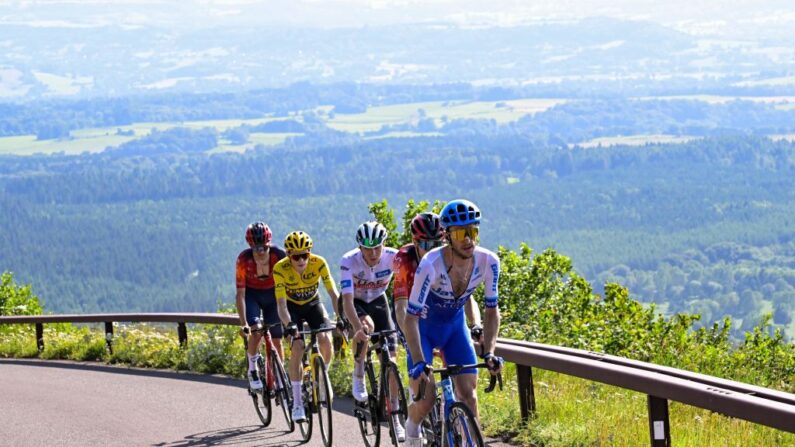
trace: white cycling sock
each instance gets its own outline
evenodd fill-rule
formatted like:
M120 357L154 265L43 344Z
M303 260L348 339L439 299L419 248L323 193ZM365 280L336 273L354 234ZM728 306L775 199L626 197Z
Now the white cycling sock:
M302 381L292 381L292 387L294 403L294 406L303 405L302 396L302 391L301 389L302 385Z
M253 356L247 353L246 354L248 359L249 365L249 371L254 371L256 368L256 363L261 354L258 353L254 355Z
M411 419L407 417L405 426L406 436L413 438L420 438L420 428L419 424L415 424Z

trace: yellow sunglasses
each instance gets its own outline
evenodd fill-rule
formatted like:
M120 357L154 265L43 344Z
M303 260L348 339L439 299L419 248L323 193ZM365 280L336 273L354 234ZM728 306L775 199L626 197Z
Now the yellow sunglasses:
M470 227L459 227L447 230L447 234L449 235L451 240L456 241L464 241L467 236L474 241L478 239L479 233L479 227L475 226Z

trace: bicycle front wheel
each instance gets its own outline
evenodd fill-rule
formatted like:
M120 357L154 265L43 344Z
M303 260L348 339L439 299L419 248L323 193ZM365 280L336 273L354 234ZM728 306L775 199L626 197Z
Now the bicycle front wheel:
M302 392L305 414L305 420L298 423L302 438L304 442L308 442L311 437L313 429L313 414L312 414L314 406L313 398L314 392L311 378L308 373L305 373L302 385Z
M378 399L375 394L377 389L375 375L372 363L368 359L364 365L366 383L369 391L368 400L365 402L355 402L355 407L354 412L357 418L361 434L366 447L378 447L380 440L380 429Z
M313 380L315 387L314 393L315 403L314 407L317 409L319 425L323 442L326 447L331 447L332 443L332 391L325 363L320 355L315 357L313 371L315 376Z
M266 383L263 383L263 388L257 391L249 390L250 395L251 395L256 412L264 427L268 427L272 419L271 402ZM261 356L257 362L258 372L261 381L266 382L263 376L265 375L266 371L264 361Z
M404 388L401 376L397 365L390 360L384 368L381 385L381 389L385 414L389 427L390 435L393 446L398 447L400 443L395 434L395 427L397 423L404 427L407 414L407 407ZM393 382L396 389L393 394Z
M452 447L484 447L483 439L474 416L469 408L462 402L455 402L451 404L447 427L447 434L448 444Z
M276 352L271 351L271 366L273 371L274 383L274 397L277 405L281 406L282 410L287 426L288 432L292 433L295 429L295 425L292 419L291 409L293 403L293 399L290 381L282 363Z

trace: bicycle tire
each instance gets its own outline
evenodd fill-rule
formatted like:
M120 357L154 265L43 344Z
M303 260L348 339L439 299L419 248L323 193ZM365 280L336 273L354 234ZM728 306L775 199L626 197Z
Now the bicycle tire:
M368 401L364 403L356 403L357 407L355 411L359 425L360 432L366 447L378 447L380 443L380 425L378 403L378 399L374 391L377 389L373 364L368 360L364 364L365 374L365 378L369 390Z
M257 391L249 390L257 414L262 423L263 427L267 427L270 425L272 418L272 411L271 402L265 382L264 384L263 388ZM262 375L262 373L266 371L264 360L260 356L257 362L258 373L260 376L260 380L264 382Z
M295 429L295 424L292 418L291 412L293 401L291 383L277 352L271 351L271 365L274 377L274 395L278 405L280 405L288 428L288 432L292 433Z
M484 444L482 436L476 420L472 412L467 405L462 402L454 402L450 407L448 419L446 426L446 432L443 439L449 443L448 439L452 439L452 444L448 447L483 447Z
M322 356L317 355L314 360L315 364L313 370L315 375L314 380L314 407L317 411L318 415L318 423L320 430L323 443L326 447L331 447L333 436L332 411L332 395L331 386L325 363Z
M388 424L390 437L393 446L398 447L400 443L395 435L395 423L393 417L396 414L400 423L404 428L407 415L407 406L404 387L399 369L395 363L390 360L382 370L381 391L381 406L384 410L386 420ZM392 408L392 397L390 384L390 377L394 377L397 384L397 399L398 403L397 408Z
M305 415L305 421L297 423L304 443L308 442L311 438L313 430L313 417L312 413L313 405L313 391L311 376L305 372L302 383L302 392Z

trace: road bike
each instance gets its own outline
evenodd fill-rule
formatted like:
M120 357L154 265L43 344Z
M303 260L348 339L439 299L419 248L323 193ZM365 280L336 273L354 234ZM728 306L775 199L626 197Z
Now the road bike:
M270 328L276 325L265 325L259 322L251 328L251 334L258 333L262 334L262 340L258 349L263 350L256 363L257 373L263 383L263 389L253 390L249 388L248 392L252 398L257 414L264 426L268 426L272 419L272 399L276 405L281 407L289 432L295 431L291 413L292 403L292 396L289 379L277 351L270 333ZM246 340L246 347L249 341Z
M458 374L463 370L475 368L489 368L486 363L465 365L449 365L445 368L435 369L426 365L426 374L436 373L441 376L441 394L437 393L432 410L422 421L421 430L426 446L435 447L483 447L484 443L478 424L472 412L467 405L456 400L452 376ZM497 382L502 390L502 380L501 375L492 375L488 386L484 391L488 393L493 391ZM415 401L421 400L425 394L425 387L428 382L421 382Z
M395 422L392 416L397 416L401 425L405 425L405 420L408 414L403 383L397 364L389 356L388 341L390 336L398 332L397 330L385 330L369 334L373 341L367 351L364 364L365 376L368 392L368 400L364 402L355 402L354 414L357 419L362 437L367 447L376 447L380 445L381 429L381 422L387 420L392 446L399 446L399 441L395 433ZM376 381L373 359L374 352L380 363L380 383ZM359 343L354 358L358 358L364 343ZM394 393L389 381L394 384ZM396 400L398 405L392 405Z
M318 334L335 330L335 327L325 327L314 330L298 331L302 338L306 335L310 335L309 347L305 349L302 359L303 376L302 381L302 392L305 414L305 420L298 423L304 442L308 442L311 437L313 428L313 413L317 413L319 426L324 447L332 447L332 405L333 395L326 365L319 351Z

